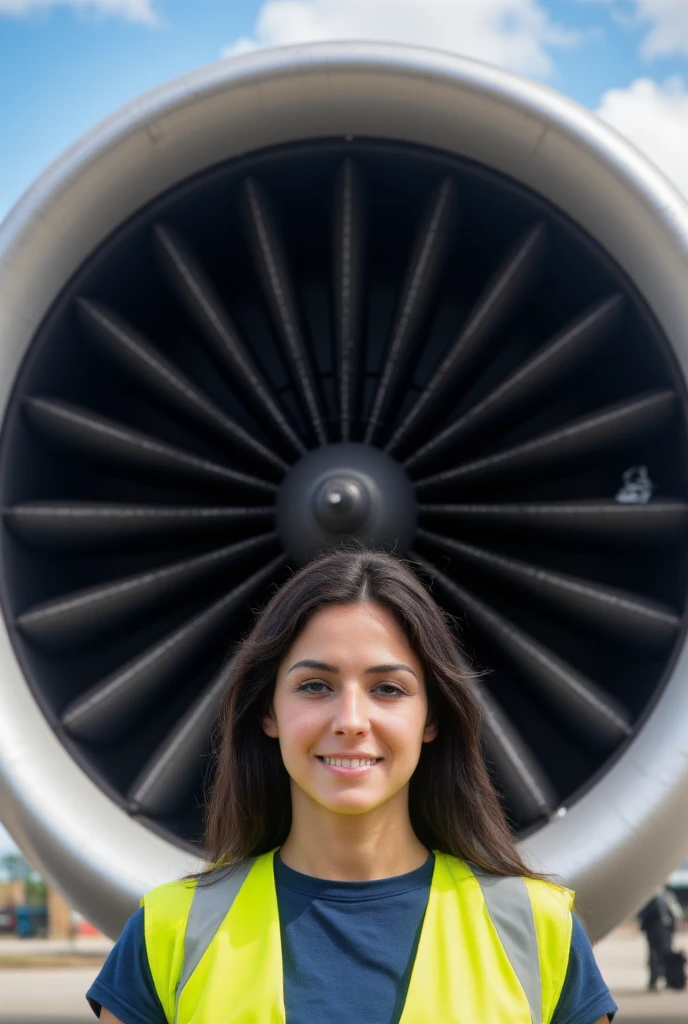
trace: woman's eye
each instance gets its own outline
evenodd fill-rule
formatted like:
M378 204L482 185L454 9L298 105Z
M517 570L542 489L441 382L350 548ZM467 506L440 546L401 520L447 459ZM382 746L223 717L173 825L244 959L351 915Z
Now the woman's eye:
M404 696L404 691L398 685L391 683L381 683L376 689L379 691L385 691L381 694L384 696Z
M299 692L310 693L321 693L328 689L327 685L324 681L316 680L311 680L301 684L298 688Z

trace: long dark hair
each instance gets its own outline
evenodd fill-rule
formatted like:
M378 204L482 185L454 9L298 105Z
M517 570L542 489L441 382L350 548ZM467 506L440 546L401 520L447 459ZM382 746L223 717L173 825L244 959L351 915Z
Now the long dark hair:
M325 554L299 571L272 597L237 650L232 669L232 680L221 703L215 775L207 807L205 844L208 856L214 865L232 865L245 858L267 852L285 842L291 826L290 780L281 758L278 741L267 737L261 723L271 703L279 664L310 618L325 606L371 601L383 606L397 619L425 670L428 705L440 729L435 740L424 745L409 787L409 809L413 829L425 847L457 856L496 874L541 877L524 865L487 769L482 752L480 710L472 694L470 676L463 664L449 621L408 563L383 552L354 549Z

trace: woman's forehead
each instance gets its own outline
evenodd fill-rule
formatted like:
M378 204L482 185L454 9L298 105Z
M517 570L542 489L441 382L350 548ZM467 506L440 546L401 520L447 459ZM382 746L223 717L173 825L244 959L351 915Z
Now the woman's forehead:
M394 652L401 656L415 668L419 663L404 629L391 612L381 605L373 602L362 602L348 605L332 605L319 610L308 622L295 639L288 655L304 652L307 648L309 655L314 648L335 650L340 652L340 657L357 660L376 650Z

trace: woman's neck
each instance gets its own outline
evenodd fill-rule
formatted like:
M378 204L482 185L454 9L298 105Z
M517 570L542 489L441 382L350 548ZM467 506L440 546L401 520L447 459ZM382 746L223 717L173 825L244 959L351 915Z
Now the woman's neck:
M406 804L401 808L393 802L365 814L345 814L329 812L307 799L303 800L296 794L292 794L292 827L287 839L280 849L280 858L289 868L314 877L339 881L365 881L405 874L418 868L427 860L428 851L418 839L412 828Z

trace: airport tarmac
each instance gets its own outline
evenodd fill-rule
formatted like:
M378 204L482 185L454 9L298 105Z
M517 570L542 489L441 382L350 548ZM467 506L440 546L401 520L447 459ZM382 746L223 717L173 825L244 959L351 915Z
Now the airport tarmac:
M25 966L0 968L0 1024L81 1024L95 1019L84 999L84 994L97 970L97 966L73 968L37 968ZM596 946L598 962L619 1006L615 1024L627 1021L637 1024L670 1024L688 1024L688 993L662 992L650 994L645 991L647 976L644 937L631 929L619 929ZM678 937L677 945L688 952L688 932ZM26 949L25 941L21 946Z

